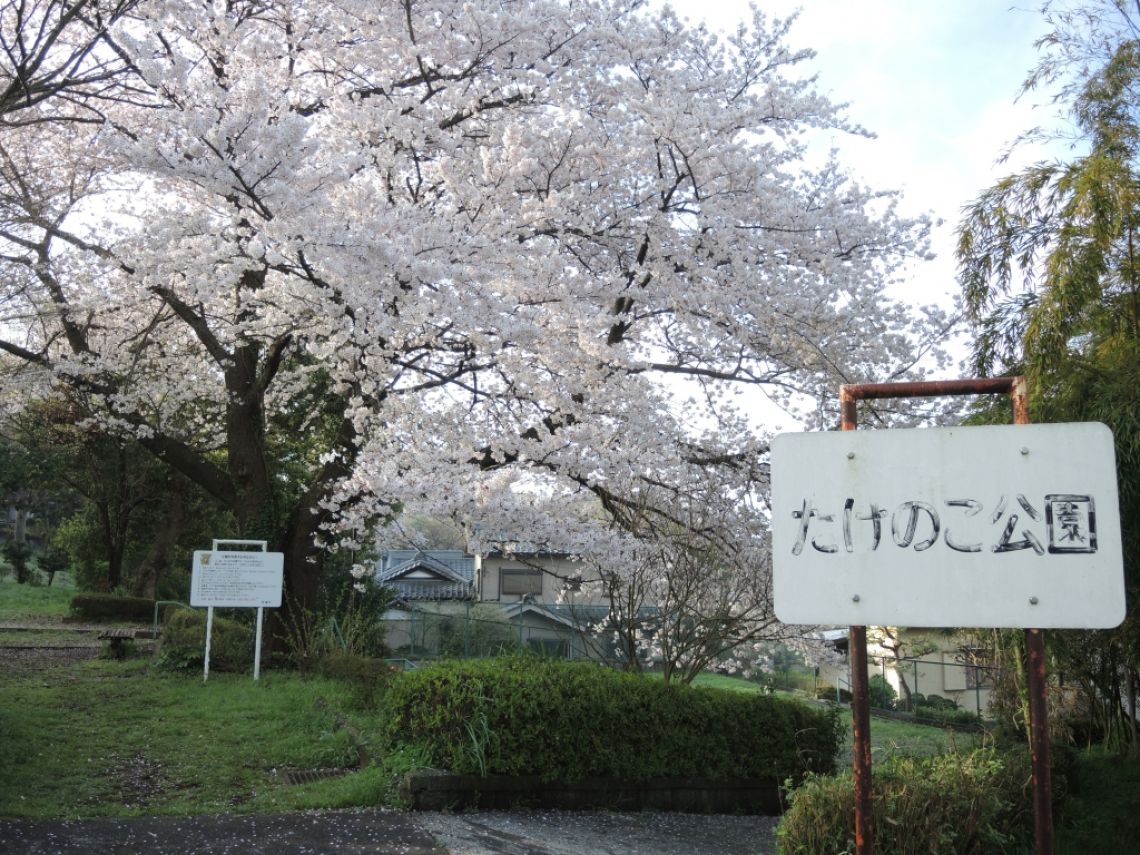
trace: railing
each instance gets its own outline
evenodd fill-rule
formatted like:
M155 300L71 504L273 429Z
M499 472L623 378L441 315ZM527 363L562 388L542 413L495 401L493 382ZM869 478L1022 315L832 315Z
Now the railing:
M185 604L179 601L159 600L155 604L154 614L152 628L152 638L157 640L160 606L168 604L172 604L180 606L184 608L190 608Z
M842 692L844 687L850 696L851 690L851 681L842 676L836 676L836 704L842 703Z

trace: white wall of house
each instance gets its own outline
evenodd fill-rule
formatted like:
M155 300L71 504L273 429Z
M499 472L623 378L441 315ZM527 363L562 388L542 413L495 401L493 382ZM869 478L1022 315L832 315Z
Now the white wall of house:
M601 604L605 602L587 585L578 593L566 592L567 580L583 576L585 569L581 562L565 557L542 555L506 556L495 554L476 558L477 598L483 602L498 602L505 605L522 601L528 594L530 601L550 604L568 602L585 605Z
M969 642L964 636L938 629L896 629L904 645L904 656L915 660L896 663L893 653L888 648L868 643L868 674L881 674L896 691L900 699L905 696L900 683L904 677L912 693L916 692L925 696L936 695L955 701L960 709L985 714L989 706L993 676L988 670L966 667L971 664L962 652ZM909 651L925 651L919 655L910 656Z

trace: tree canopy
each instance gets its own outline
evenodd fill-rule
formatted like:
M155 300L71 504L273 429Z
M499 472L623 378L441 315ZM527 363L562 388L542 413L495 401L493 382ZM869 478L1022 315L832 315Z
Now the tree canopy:
M22 68L0 65L5 131L0 141L0 380L17 399L64 394L84 405L86 424L132 440L201 488L233 516L240 537L262 537L287 554L287 587L304 603L313 598L325 548L352 539L418 498L478 502L477 475L505 471L594 496L612 520L684 525L680 509L712 479L726 508L740 504L763 479L764 439L735 395L743 387L781 399L831 400L838 382L890 379L914 371L914 352L940 318L889 299L884 289L901 264L926 253L928 223L898 217L891 194L859 186L834 159L809 164L805 143L820 128L860 132L794 68L812 56L784 46L789 22L754 16L729 36L718 36L637 0L476 0L185 2L47 1L6 12L5 32L44 58Z
M1049 138L1069 140L1073 156L1035 164L998 182L969 207L958 233L961 280L969 314L977 329L974 362L981 373L1024 371L1029 379L1031 414L1039 421L1102 421L1114 431L1119 480L1129 615L1119 631L1059 637L1059 649L1069 651L1064 663L1070 674L1081 674L1105 703L1109 721L1119 718L1122 676L1129 672L1134 686L1140 658L1140 423L1140 3L1111 0L1074 8L1046 6L1052 30L1040 43L1042 58L1025 83L1025 92L1052 88L1068 122Z

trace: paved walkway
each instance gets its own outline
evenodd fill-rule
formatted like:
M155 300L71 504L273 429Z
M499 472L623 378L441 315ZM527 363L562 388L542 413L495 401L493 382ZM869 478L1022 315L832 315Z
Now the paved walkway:
M774 817L702 816L676 814L539 811L506 811L462 814L408 813L387 809L358 809L343 811L316 811L266 816L205 816L185 818L153 817L76 821L0 819L0 851L8 855L180 855L187 853L247 855L300 855L306 853L393 855L771 855L774 851Z

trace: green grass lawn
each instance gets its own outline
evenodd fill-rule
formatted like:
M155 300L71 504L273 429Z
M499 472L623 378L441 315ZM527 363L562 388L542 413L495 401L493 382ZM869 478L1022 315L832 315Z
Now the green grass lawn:
M711 672L704 672L698 675L691 684L695 686L748 692L763 692L763 687L756 683L745 679Z
M206 684L199 676L170 676L151 672L148 659L122 662L92 660L8 681L0 700L0 817L75 817L265 811L378 804L387 800L391 774L377 765L344 777L289 787L283 774L288 770L356 769L358 739L336 724L338 713L355 727L364 746L379 723L353 709L344 685L325 680L271 672L256 683L247 675L214 674Z
M944 753L948 751L969 751L983 744L981 734L957 732L943 728L883 718L873 717L870 724L872 763L878 758L898 754L922 756ZM847 742L840 758L841 766L851 766L853 745L851 728L848 720Z
M46 645L66 646L77 644L81 645L97 643L96 632L78 632L74 629L60 628L53 625L47 625L41 628L22 630L0 630L0 645L13 646Z
M213 674L205 684L200 675L184 676L154 672L149 657L124 661L90 660L50 668L27 676L5 675L0 706L0 817L62 817L249 812L381 804L391 800L392 768L384 763L357 771L360 746L367 750L380 722L354 707L346 684L288 673L269 673L256 683L249 675ZM66 585L34 586L0 578L0 621L51 622L43 630L1 633L0 640L11 645L56 644L89 639L56 625L67 613L74 589ZM344 769L352 774L295 786L286 783L287 770ZM350 724L356 735L338 725L337 718Z
M18 584L11 575L0 577L0 621L12 622L24 619L37 620L45 618L62 618L68 614L70 601L76 592L67 579L65 573L56 574L55 582L49 587L42 585Z

